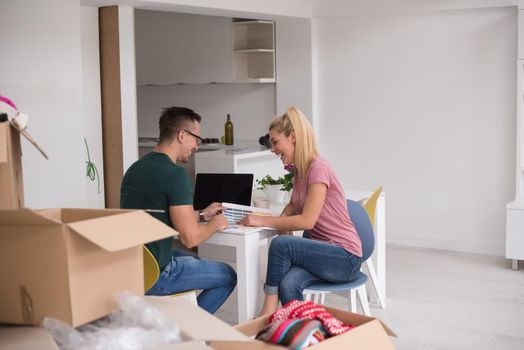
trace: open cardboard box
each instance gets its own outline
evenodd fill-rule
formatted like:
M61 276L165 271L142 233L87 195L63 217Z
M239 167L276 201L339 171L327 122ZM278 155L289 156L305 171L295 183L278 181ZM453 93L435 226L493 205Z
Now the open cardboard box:
M127 290L140 296L144 293L142 244L178 234L175 230L140 210L100 209L56 209L37 211L26 209L13 210L0 210L0 323L39 325L45 316L56 318L76 327L108 314L116 308L114 293Z
M21 155L20 135L16 129L12 127L6 122L0 122L0 205L0 209L15 209L22 208L24 204Z
M325 340L317 344L306 348L312 350L335 349L383 350L394 350L395 348L389 336L397 336L383 323L378 319L333 308L324 306L327 311L344 323L354 325L356 327L345 333ZM217 350L231 350L250 349L259 350L286 349L285 347L274 345L253 339L250 344L238 342L211 342L210 346ZM235 328L247 336L253 337L267 325L269 315L235 326Z
M155 347L147 350L228 350L261 349L265 350L274 349L285 349L282 347L268 344L251 338L267 324L267 316L232 327L193 304L184 299L168 297L155 297L147 296L147 300L175 321L181 332L182 343L168 344ZM395 336L390 329L377 319L332 308L324 307L332 314L344 322L356 325L351 331L324 341L308 348L313 350L326 349L393 350L395 349L388 336ZM56 345L50 335L40 328L34 327L11 327L7 330L0 327L0 335L10 334L10 337L0 337L0 348L19 349L31 348L21 345L34 344L42 344L33 348L56 350L52 345ZM28 337L32 337L31 341Z

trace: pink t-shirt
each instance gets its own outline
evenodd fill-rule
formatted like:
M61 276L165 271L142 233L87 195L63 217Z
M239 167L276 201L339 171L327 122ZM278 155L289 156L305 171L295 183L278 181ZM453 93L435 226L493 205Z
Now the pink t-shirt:
M333 170L327 161L319 156L311 162L306 178L294 177L293 191L291 199L295 213L299 215L303 210L309 186L316 183L322 183L327 186L327 190L324 204L319 217L313 228L310 232L311 238L335 244L342 247L354 255L361 257L362 253L361 241L356 231L355 227L348 214L346 198L341 185Z

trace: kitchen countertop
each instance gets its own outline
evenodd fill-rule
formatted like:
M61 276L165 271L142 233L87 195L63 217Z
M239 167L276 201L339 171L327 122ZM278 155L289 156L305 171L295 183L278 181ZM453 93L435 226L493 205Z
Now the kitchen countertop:
M243 154L264 151L269 151L266 147L259 145L258 141L246 140L237 140L234 145L216 144L203 144L199 147L199 151L217 151L222 150L227 153L223 154ZM154 148L157 144L159 138L151 137L138 137L138 146L143 147Z
M218 149L212 152L196 152L195 156L199 159L207 158L222 159L229 159L233 158L237 159L241 159L273 155L270 150L264 147L258 146L260 147L238 147L223 149Z

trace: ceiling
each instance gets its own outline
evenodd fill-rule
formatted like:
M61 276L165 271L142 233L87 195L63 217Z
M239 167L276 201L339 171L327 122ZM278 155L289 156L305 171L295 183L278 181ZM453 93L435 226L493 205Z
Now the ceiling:
M297 17L302 18L327 18L361 16L367 16L379 14L452 10L478 8L516 6L523 0L220 0L89 0L80 0L81 5L94 6L125 5L145 9L213 15L239 17L246 17L255 16L259 18Z

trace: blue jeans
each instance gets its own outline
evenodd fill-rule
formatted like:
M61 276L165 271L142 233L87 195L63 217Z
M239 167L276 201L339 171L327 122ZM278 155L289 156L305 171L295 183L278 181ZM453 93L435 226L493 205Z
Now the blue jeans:
M267 275L264 290L266 294L274 295L278 294L282 305L294 300L303 300L303 290L313 283L345 283L351 281L356 275L360 269L361 263L361 258L352 254L343 248L334 244L311 239L289 236L279 236L272 240L269 250Z
M236 285L237 280L235 271L230 266L225 263L201 259L197 256L188 254L184 252L174 250L172 257L171 262L164 268L155 284L146 293L146 295L157 295L161 296L174 294L191 290L202 290L197 299L199 306L212 314L216 312L232 292Z

